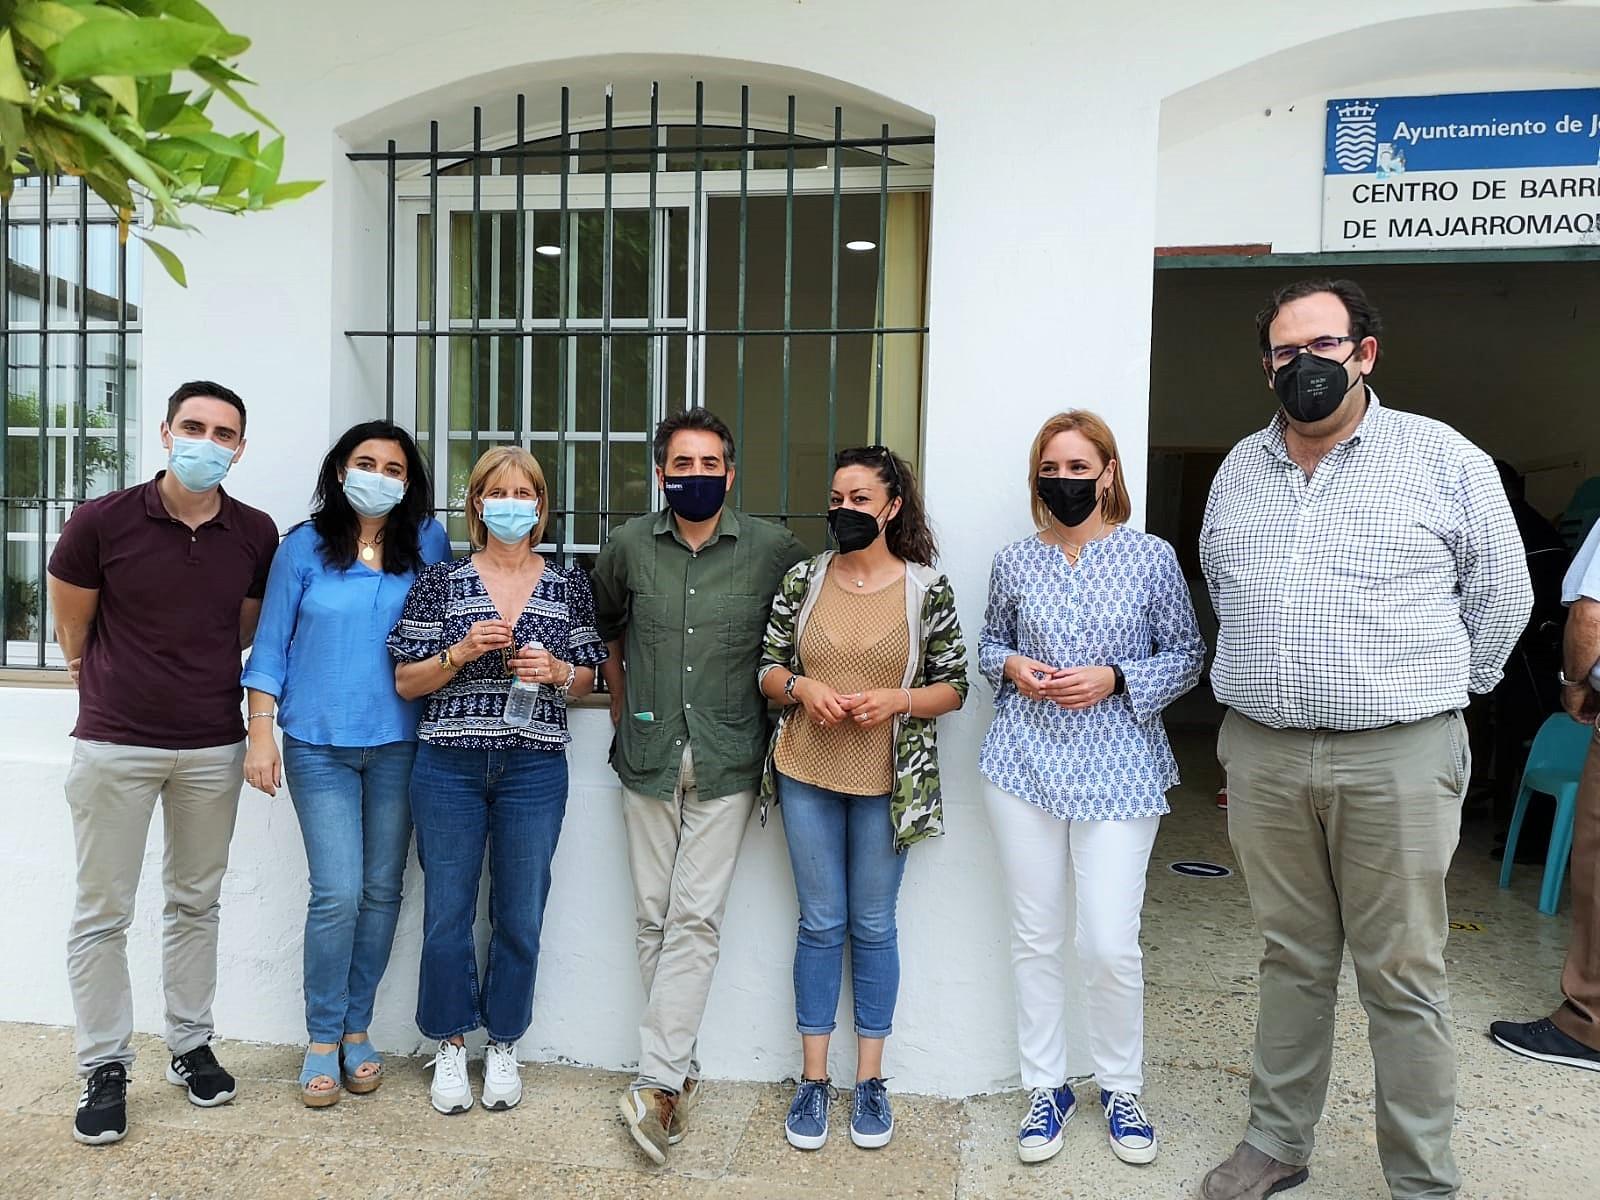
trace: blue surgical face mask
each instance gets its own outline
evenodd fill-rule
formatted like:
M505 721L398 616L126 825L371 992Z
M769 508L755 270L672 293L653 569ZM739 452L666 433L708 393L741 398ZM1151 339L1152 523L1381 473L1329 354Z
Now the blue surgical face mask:
M343 482L343 493L353 509L360 515L373 518L386 516L403 499L406 489L406 483L393 477L350 467Z
M484 523L490 535L500 542L513 544L525 540L538 522L539 512L537 500L516 498L490 498L483 501L482 515Z
M206 438L190 438L173 435L168 467L182 486L192 492L205 492L219 485L226 476L232 464L235 451Z

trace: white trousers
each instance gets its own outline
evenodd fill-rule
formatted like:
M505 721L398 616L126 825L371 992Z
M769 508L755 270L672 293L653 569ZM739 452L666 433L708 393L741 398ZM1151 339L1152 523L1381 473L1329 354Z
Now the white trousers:
M1012 954L1021 1076L1025 1088L1054 1087L1092 1071L1103 1089L1139 1094L1143 1081L1143 975L1139 933L1147 867L1160 817L1093 821L1064 821L993 785L986 785L985 801L1008 889L1013 928Z

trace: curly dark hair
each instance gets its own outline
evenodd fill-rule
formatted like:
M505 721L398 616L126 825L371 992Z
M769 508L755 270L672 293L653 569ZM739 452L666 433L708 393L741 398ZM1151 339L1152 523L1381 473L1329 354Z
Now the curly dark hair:
M910 464L886 446L875 445L841 450L835 456L834 471L853 466L864 466L873 469L886 488L891 500L898 498L902 501L901 509L887 524L885 534L887 547L897 558L930 567L936 564L938 552L915 473Z
M1305 279L1278 288L1257 315L1256 320L1259 347L1263 356L1270 354L1270 327L1284 305L1314 295L1326 293L1335 296L1344 306L1349 316L1350 334L1357 346L1368 336L1377 337L1384 331L1380 314L1359 285L1349 280Z

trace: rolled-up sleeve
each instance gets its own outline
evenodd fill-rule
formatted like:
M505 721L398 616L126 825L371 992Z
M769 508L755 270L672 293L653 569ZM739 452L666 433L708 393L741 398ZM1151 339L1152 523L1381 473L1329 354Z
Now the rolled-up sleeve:
M597 632L594 599L589 579L581 570L573 570L568 579L567 598L569 621L568 643L566 650L568 661L576 667L597 667L607 659L606 645Z
M984 621L979 638L979 670L998 695L1003 688L1005 661L1017 652L1017 600L1002 557L997 555L992 565Z
M1454 541L1459 588L1461 618L1470 640L1469 690L1476 694L1488 694L1499 683L1505 664L1528 623L1533 603L1532 587L1526 563L1526 553L1499 476L1488 457L1478 452L1463 461L1459 491L1460 534Z
M923 671L923 685L945 684L953 688L963 704L969 692L966 646L959 621L953 590L946 577L941 576L930 589L926 600L927 624Z
M1127 696L1137 721L1152 719L1199 682L1206 648L1194 612L1191 594L1172 548L1164 545L1147 613L1153 652L1148 658L1118 662L1125 678Z
M1561 599L1563 604L1570 605L1581 599L1600 601L1600 522L1596 522L1570 566L1563 582Z

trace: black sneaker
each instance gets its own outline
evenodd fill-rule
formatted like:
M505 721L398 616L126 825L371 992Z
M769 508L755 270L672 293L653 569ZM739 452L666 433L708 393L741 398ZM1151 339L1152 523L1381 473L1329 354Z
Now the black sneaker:
M73 1134L76 1141L89 1145L103 1145L121 1141L127 1134L126 1098L127 1072L122 1063L108 1063L97 1068L85 1082L76 1113Z
M1513 1052L1536 1060L1600 1072L1600 1052L1579 1042L1557 1028L1551 1020L1544 1019L1526 1023L1503 1021L1492 1022L1489 1035L1498 1043Z
M236 1093L235 1079L219 1065L208 1043L186 1053L173 1057L166 1073L167 1080L173 1084L186 1087L189 1101L195 1105L203 1107L219 1106L232 1100Z

